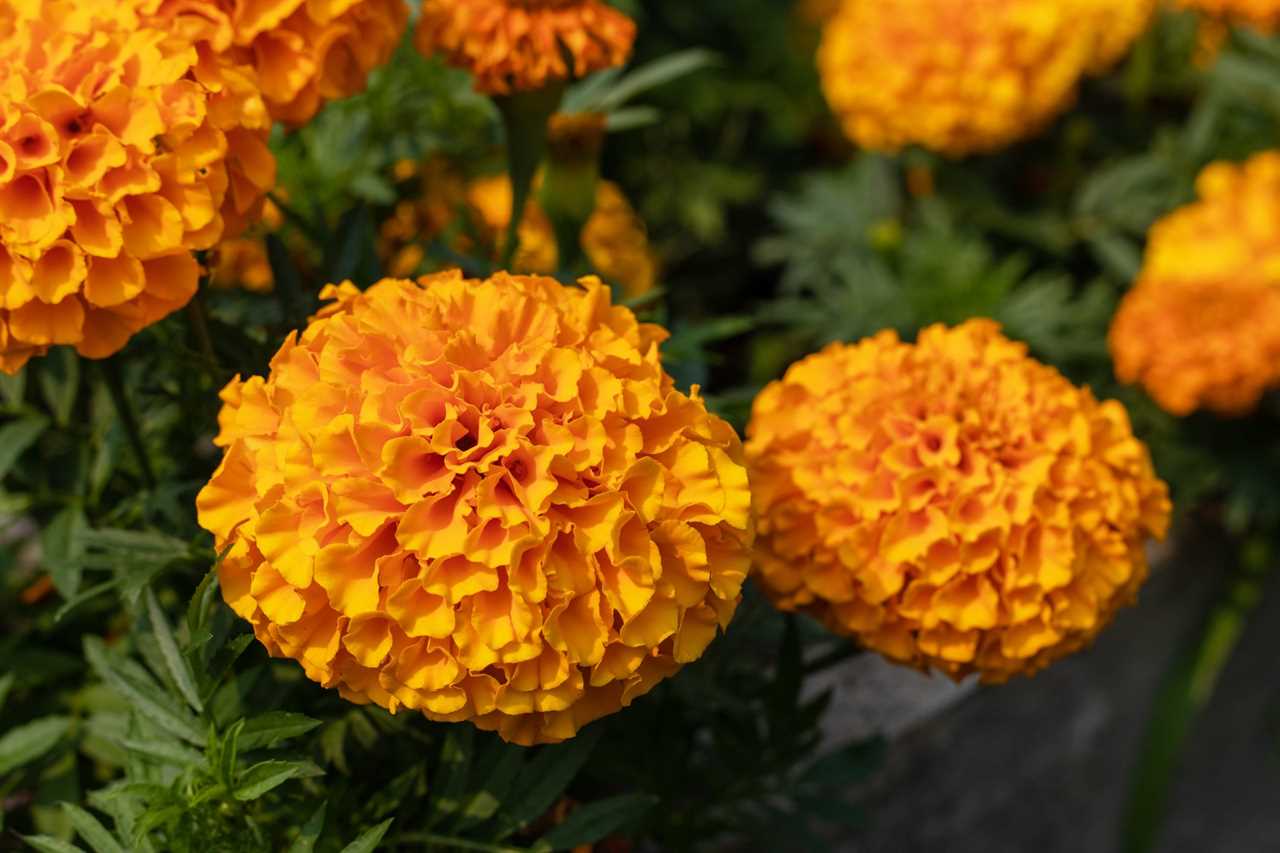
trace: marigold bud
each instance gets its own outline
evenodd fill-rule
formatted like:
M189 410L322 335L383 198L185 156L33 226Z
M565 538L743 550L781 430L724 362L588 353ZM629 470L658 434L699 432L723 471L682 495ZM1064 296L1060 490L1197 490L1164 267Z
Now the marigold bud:
M759 525L757 564L760 581L779 608L809 612L830 627L901 663L942 670L956 678L975 672L994 682L1035 670L1086 645L1135 594L1147 574L1144 546L1148 536L1163 536L1171 514L1166 487L1154 474L1147 450L1133 435L1124 407L1113 401L1101 403L1053 369L1028 358L1025 347L1002 336L995 322L974 320L952 329L934 325L910 345L888 331L854 345L835 344L793 366L757 398L748 432L747 455Z
M624 706L701 653L734 613L749 564L753 533L746 473L737 434L698 399L679 392L661 366L657 347L666 334L610 302L607 287L593 278L572 289L547 278L497 276L485 281L464 280L457 271L410 281L385 280L362 294L349 284L325 289L324 298L337 300L277 353L268 379L236 380L224 390L218 442L226 456L198 499L199 520L229 552L220 567L223 594L272 654L297 659L310 677L354 701L421 710L434 720L468 720L522 745L563 740L587 723Z
M1142 272L1117 313L1108 337L1118 376L1123 382L1140 382L1163 409L1182 416L1202 407L1230 416L1249 412L1267 389L1280 384L1280 220L1280 151L1260 153L1243 165L1221 162L1205 168L1197 181L1198 200L1171 213L1152 227Z

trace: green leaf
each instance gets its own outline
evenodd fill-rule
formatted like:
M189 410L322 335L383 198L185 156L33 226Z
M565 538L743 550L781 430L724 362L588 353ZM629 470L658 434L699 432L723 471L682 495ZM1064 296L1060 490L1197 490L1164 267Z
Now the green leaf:
M220 748L218 766L221 780L228 789L233 789L235 785L235 772L239 756L239 738L246 722L242 719L234 722L222 736L218 748Z
M472 759L474 735L472 728L468 726L454 726L449 729L441 749L439 775L439 789L435 803L434 813L428 825L437 821L442 817L456 812L460 806L459 798L466 786Z
M84 555L86 550L85 537L90 525L80 505L71 505L60 511L41 532L41 541L44 565L55 586L65 599L73 600L79 591L82 579Z
M138 665L126 660L113 660L99 638L90 636L84 639L85 655L93 669L104 682L129 702L133 709L169 733L197 746L204 746L205 738L197 722L183 706L179 705Z
M285 782L300 778L309 778L324 775L322 769L308 761L271 760L258 763L240 774L234 793L235 799L246 802L258 799Z
M511 831L523 827L545 814L556 802L587 761L603 733L603 728L597 726L562 744L541 747L535 758L527 764L517 778L514 788L519 794L504 812L504 818L512 824Z
M180 692L189 705L198 712L202 712L204 708L196 684L194 675L187 660L179 649L171 628L152 589L148 588L145 593L145 598L148 620L162 656L165 668Z
M16 680L16 676L12 673L0 676L0 710L3 710L5 702Z
M372 853L377 847L393 823L394 818L390 818L378 825L364 832L354 841L343 849L340 853Z
M219 581L219 566L223 555L219 555L218 559L206 574L198 586L189 603L186 618L189 637L196 637L207 624L210 612L217 599L217 592Z
M68 732L72 720L66 717L45 717L12 729L0 737L0 777L41 757L54 748Z
M0 394L3 398L7 408L11 410L16 410L22 408L25 396L26 384L28 373L20 370L17 374L11 375L0 373Z
M67 813L73 826L78 834L95 853L125 853L125 849L103 825L97 818L77 805L70 803L62 803L63 807Z
M33 445L49 424L48 420L45 416L34 415L25 417L7 424L0 429L0 480L4 479L20 456Z
M119 741L121 746L133 753L151 758L163 763L184 768L198 765L204 758L199 752L177 743L158 738L142 739L126 738Z
M239 738L239 748L245 750L274 746L283 740L301 735L321 725L322 721L301 714L277 711L257 716L247 719Z
M39 373L40 388L59 425L66 426L70 423L80 384L80 363L75 351L68 347L58 347L50 352L48 356L41 362Z
M566 820L554 828L533 847L534 851L551 851L566 850L601 840L642 816L658 803L659 798L650 794L626 794L598 801L581 806L571 812Z
M81 849L69 843L47 835L38 835L36 836L22 836L23 840L29 845L41 853L84 853Z
M285 853L313 853L314 848L323 830L327 808L327 802L322 802L320 806L312 815L300 830L300 835L288 849Z

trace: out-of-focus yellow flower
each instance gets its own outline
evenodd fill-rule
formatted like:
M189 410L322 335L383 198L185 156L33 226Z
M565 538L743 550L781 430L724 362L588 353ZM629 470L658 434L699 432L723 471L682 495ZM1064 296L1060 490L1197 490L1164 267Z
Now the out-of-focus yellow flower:
M1098 33L1093 57L1090 63L1090 69L1095 72L1105 72L1127 54L1134 43L1150 26L1157 9L1158 0L1093 0L1097 23Z
M1146 447L1133 436L1125 409L1114 401L1102 403L1055 371L1027 357L1025 347L1002 336L994 322L976 319L953 329L934 325L910 345L888 331L854 345L835 344L795 365L757 398L748 432L747 454L759 526L757 567L763 586L781 609L805 611L896 661L961 677L975 671L991 683L1032 672L1087 644L1135 594L1148 572L1143 548L1149 536L1163 536L1171 513L1166 486L1155 476Z
M251 70L226 57L205 57L192 41L153 14L151 0L31 0L6 6L7 19L0 29L0 368L11 373L53 344L73 344L82 355L100 359L119 350L132 334L186 304L195 292L200 271L192 250L207 249L256 215L264 191L274 183L274 160L265 143L269 120Z
M219 570L224 597L274 655L296 658L309 676L353 701L420 710L434 720L468 720L521 744L561 741L594 719L618 710L701 653L735 611L749 563L753 529L742 449L732 427L708 413L700 397L679 392L660 364L659 344L667 334L610 302L608 288L592 277L571 289L549 278L497 276L485 281L465 280L455 271L411 281L384 280L363 294L347 283L322 294L335 301L275 355L268 378L236 379L224 391L218 444L226 450L221 464L197 500L200 523L229 551Z
M222 289L240 288L255 293L270 293L274 288L274 278L264 238L256 235L233 238L224 241L218 245L213 255L214 260L209 273L209 283L212 287ZM268 198L264 203L260 220L255 227L256 231L270 233L280 228L283 222L283 215L275 203Z
M1269 33L1280 29L1280 2L1276 0L1174 0L1174 5L1181 8L1192 9L1227 22L1248 25Z
M408 9L404 0L149 0L172 29L188 34L192 40L213 53L227 56L256 70L260 86L273 118L296 126L308 122L326 101L350 96L363 90L370 71L388 61L407 27Z
M482 177L465 184L458 174L437 162L430 164L423 182L424 194L420 200L402 202L380 230L380 251L392 276L408 276L417 271L425 258L420 244L456 227L452 247L459 252L476 254L496 261L501 257L514 201L508 175ZM596 206L581 232L581 248L592 269L611 284L616 284L628 299L643 296L656 286L659 264L650 246L645 227L619 187L608 181L597 182ZM559 253L552 225L535 200L529 202L519 228L520 245L512 267L520 273L550 275L558 270ZM466 219L459 224L459 213Z
M1118 377L1125 382L1139 382L1166 411L1182 416L1202 407L1227 415L1247 414L1266 389L1280 384L1280 152L1272 151L1257 155L1243 165L1221 162L1206 167L1197 181L1199 200L1170 214L1152 228L1143 267L1138 279L1117 313L1109 338Z
M846 0L826 25L817 60L826 97L850 138L867 149L894 151L912 143L953 156L998 149L1038 131L1070 104L1081 76L1118 58L1149 18L1148 2L1104 0Z
M450 64L473 73L478 90L492 94L539 89L553 82L566 80L625 63L633 45L637 28L630 18L600 0L423 0L421 15L415 35L415 44L424 55L442 54Z

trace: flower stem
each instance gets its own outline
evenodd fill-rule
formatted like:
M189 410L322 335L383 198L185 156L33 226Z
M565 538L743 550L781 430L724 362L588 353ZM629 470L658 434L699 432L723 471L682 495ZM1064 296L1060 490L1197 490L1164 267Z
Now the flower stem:
M139 466L144 482L148 489L155 489L156 479L141 434L138 422L124 386L119 363L115 358L98 362L112 402Z
M1175 659L1165 678L1151 715L1138 765L1134 771L1123 827L1122 849L1128 853L1145 853L1156 848L1163 826L1170 793L1191 727L1212 698L1220 675L1234 652L1260 600L1271 565L1271 549L1264 540L1253 539L1242 550L1241 566L1226 583L1219 600L1214 603L1194 643Z
M221 370L214 347L209 327L207 310L202 293L197 293L188 304L186 311L190 327L197 346L208 366L216 372Z
M502 118L506 136L509 171L512 185L513 199L511 218L504 247L501 267L509 272L519 247L519 228L537 171L545 155L547 146L547 123L559 106L565 90L564 83L556 83L538 90L493 97Z

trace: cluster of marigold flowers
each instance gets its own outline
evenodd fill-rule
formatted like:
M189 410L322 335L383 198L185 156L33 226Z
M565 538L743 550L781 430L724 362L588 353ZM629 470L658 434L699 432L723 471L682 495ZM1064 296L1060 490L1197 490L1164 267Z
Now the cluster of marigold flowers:
M1145 543L1168 527L1169 497L1119 403L1098 401L984 321L927 329L911 344L891 333L832 347L797 364L755 400L746 448L694 389L683 394L661 364L662 329L639 321L598 277L567 286L547 277L501 274L475 281L454 272L323 290L328 305L280 347L266 377L236 378L221 392L220 465L197 499L200 524L216 536L223 596L272 654L296 659L309 677L352 700L474 723L521 744L559 741L640 696L702 653L732 618L752 564L770 597L902 663L995 681L1035 670L1089 643L1146 579ZM265 139L270 122L304 123L324 99L352 93L395 44L408 15L399 0L243 2L236 0L34 0L0 11L0 171L0 366L11 371L50 344L73 344L90 357L117 351L132 333L191 299L200 273L195 253L223 243L223 262L266 288L270 267L226 241L257 216L274 174ZM1039 128L1068 103L1081 76L1113 64L1148 22L1153 2L990 0L844 0L828 23L820 60L828 97L855 141L886 150L917 142L953 155L988 150ZM472 72L481 90L504 98L623 63L634 39L634 23L600 0L423 0L415 43ZM1267 258L1280 160L1262 156L1241 170L1214 166L1201 180L1202 202L1157 229L1135 305L1160 287L1196 310L1197 284L1212 278L1241 288L1251 266L1247 323L1276 311ZM517 212L506 178L465 180L447 165L428 164L426 192L383 226L383 254L402 276L422 265L421 242L432 239L497 260L517 216L517 270L549 273L561 264L553 225L536 202ZM600 181L579 248L629 298L652 289L656 268L639 220L616 186ZM1169 391L1173 405L1232 408L1221 387L1257 396L1240 371ZM1152 353L1135 349L1130 370L1122 314L1113 337L1119 368L1164 394ZM1217 240L1201 267L1188 266L1176 251L1192 236Z

